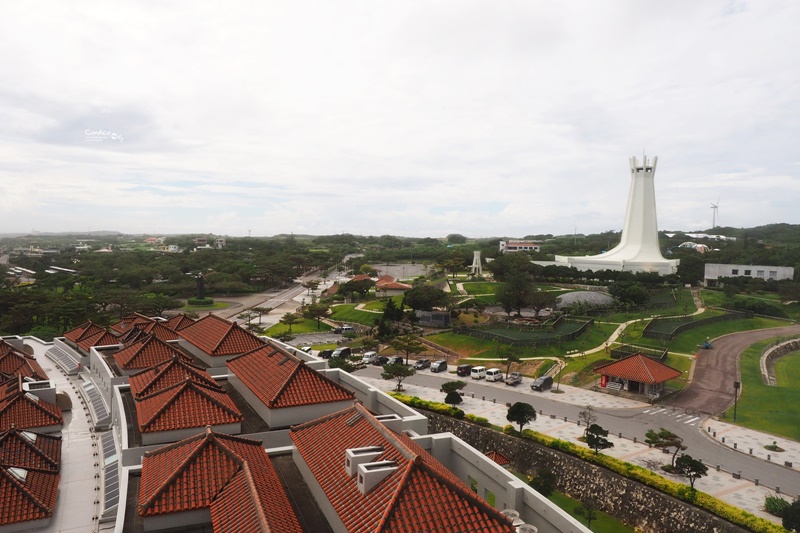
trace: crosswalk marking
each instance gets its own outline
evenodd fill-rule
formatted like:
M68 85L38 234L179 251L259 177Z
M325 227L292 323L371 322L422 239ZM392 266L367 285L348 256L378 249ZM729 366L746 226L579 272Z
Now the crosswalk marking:
M684 424L696 424L702 418L694 413L687 413L686 411L669 408L656 408L654 407L643 410L642 413L652 416L666 416Z

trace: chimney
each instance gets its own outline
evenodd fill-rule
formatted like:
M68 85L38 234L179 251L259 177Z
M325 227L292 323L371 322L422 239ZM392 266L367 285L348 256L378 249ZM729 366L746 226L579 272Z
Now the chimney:
M396 461L379 461L362 464L358 466L358 477L357 486L359 490L363 495L367 495L371 490L398 468Z
M375 459L383 453L383 447L379 446L367 446L369 447L355 448L346 450L346 457L345 468L349 476L352 477L356 475L358 467L360 464L369 462Z

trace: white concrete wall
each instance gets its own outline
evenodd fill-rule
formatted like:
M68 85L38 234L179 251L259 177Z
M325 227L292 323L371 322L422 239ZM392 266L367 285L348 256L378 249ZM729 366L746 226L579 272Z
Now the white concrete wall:
M150 432L141 432L142 445L148 446L171 443L205 432L206 425L201 426L172 431ZM236 423L232 424L210 425L214 432L235 435L241 434L241 423Z
M294 447L292 455L293 461L300 472L315 501L325 517L334 533L347 533L347 530L343 522L339 517L323 490L319 485L301 454ZM343 455L341 466L344 470L345 458Z
M704 278L705 282L714 281L722 277L749 277L767 280L774 279L774 280L793 279L794 275L794 267L767 265L720 264L705 263ZM771 272L776 273L773 278L769 277ZM745 274L746 270L751 273ZM737 273L732 273L737 270Z

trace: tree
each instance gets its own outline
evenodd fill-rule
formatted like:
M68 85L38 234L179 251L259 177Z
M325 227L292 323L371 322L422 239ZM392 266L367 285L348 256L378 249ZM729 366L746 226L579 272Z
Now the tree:
M596 424L592 424L588 429L586 436L587 445L598 454L599 450L613 447L614 444L604 437L608 436L609 431Z
M598 506L595 500L591 498L581 501L581 505L577 506L574 510L575 515L583 517L587 523L587 528L591 530L591 522L598 518Z
M662 448L668 448L675 447L675 451L673 454L671 464L674 468L677 454L680 451L686 450L686 446L682 444L683 439L665 428L660 428L658 432L651 429L646 432L646 437L645 442L653 447Z
M449 302L449 297L447 293L430 285L423 284L409 290L404 294L403 305L407 306L415 310L424 310L429 311L436 307L446 307Z
M458 391L466 387L467 383L460 380L450 381L443 384L441 388L443 392L448 393L452 391Z
M542 309L551 308L556 304L556 293L549 291L542 291L537 289L532 291L529 298L528 305L529 307L533 308L537 316Z
M388 298L384 305L383 318L388 321L393 322L402 320L403 316L403 306L402 304L398 307L393 298Z
M414 335L402 335L404 336L397 337L390 342L391 347L396 350L405 354L405 364L408 365L409 355L422 353L427 347L418 341L418 337Z
M355 372L356 368L347 358L343 357L335 357L328 359L328 368L337 368L349 373Z
M444 402L449 405L455 406L463 402L462 396L456 391L449 391L446 395Z
M384 370L381 374L381 377L386 380L396 379L397 383L396 391L402 391L402 383L406 378L415 374L416 370L412 367L400 363L396 363L384 366Z
M530 481L529 485L543 496L548 497L555 491L557 480L556 474L549 470L542 470Z
M500 285L495 295L496 300L509 315L512 310L516 311L517 316L521 315L521 309L529 305L533 296L533 286L524 274L512 274L507 277L505 282Z
M262 315L267 314L268 314L274 309L270 307L264 307L258 306L260 307L254 307L250 310L258 314L259 324L259 326L262 322Z
M506 380L508 377L510 372L510 368L513 364L520 363L522 360L521 355L511 350L511 348L505 345L501 350L501 354L502 359L501 364L506 364Z
M288 334L291 335L292 329L292 325L300 323L303 321L303 318L294 313L288 312L283 315L283 316L280 320L281 323L288 326Z
M530 404L523 402L515 402L508 410L506 418L510 422L520 424L520 433L522 432L524 425L536 420L536 416L537 416L535 408Z
M321 324L321 319L328 316L330 308L328 304L317 303L306 306L303 311L303 316L308 319L316 319L317 323L317 329L320 330Z
M789 531L800 532L800 497L798 497L785 509L782 520L783 527Z
M462 244L466 243L467 239L466 237L460 234L449 234L446 238L448 243L453 244Z
M623 281L617 281L609 286L609 294L622 304L639 305L644 305L648 303L650 299L650 294L646 286L639 282Z
M317 289L320 284L319 280L312 280L302 283L302 286L308 290L307 294L311 294L311 292Z
M688 478L690 482L691 489L694 490L694 484L695 480L707 475L708 469L700 460L695 459L688 455L683 455L677 459L675 466L678 474Z
M598 418L594 410L592 405L586 405L585 409L579 412L578 417L579 422L583 423L586 429L584 431L584 439L587 435L589 427L597 422Z

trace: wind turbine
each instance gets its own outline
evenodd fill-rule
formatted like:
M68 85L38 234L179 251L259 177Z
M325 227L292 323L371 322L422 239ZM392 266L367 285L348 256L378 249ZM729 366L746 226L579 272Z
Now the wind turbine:
M718 220L718 206L720 198L719 196L717 202L718 203L711 203L712 215L712 229L716 227Z

